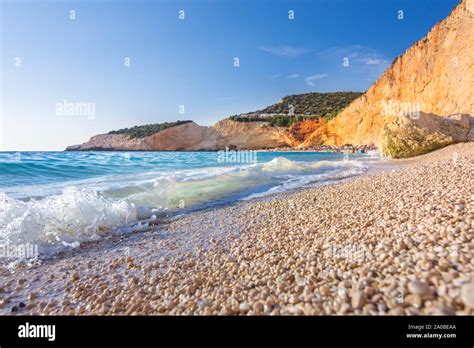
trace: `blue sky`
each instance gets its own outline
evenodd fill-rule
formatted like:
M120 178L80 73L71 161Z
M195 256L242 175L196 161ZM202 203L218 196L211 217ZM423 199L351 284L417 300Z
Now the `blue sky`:
M274 103L285 95L319 91L365 91L390 64L393 59L426 34L433 25L447 16L459 0L352 0L272 1L268 0L110 1L45 1L1 0L1 91L0 150L62 150L68 145L85 142L92 135L139 124L191 119L202 125L210 125L229 115L255 110ZM58 112L58 104L93 106L94 114ZM235 57L239 58L240 67L233 66ZM349 66L343 66L344 57L349 58ZM184 10L185 20L179 18L180 10ZM288 19L290 10L294 10L294 19ZM399 19L399 10L403 10L403 19ZM127 56L131 66L125 66Z

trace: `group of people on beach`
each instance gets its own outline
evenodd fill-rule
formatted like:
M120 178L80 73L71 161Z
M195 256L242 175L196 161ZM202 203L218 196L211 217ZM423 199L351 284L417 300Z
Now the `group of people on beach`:
M263 152L267 151L286 152L284 151L292 152L296 151L307 152L335 152L342 153L340 152L351 153L359 153L363 154L369 151L373 150L377 150L377 146L374 144L367 145L363 145L355 146L351 145L337 146L324 145L302 149L296 149L291 147L267 149L257 150Z
M375 144L371 144L367 145L361 145L357 146L347 145L336 147L338 146L332 146L324 145L316 147L309 148L308 150L310 151L339 152L337 153L342 152L359 153L363 154L368 152L369 151L373 150L377 150L377 148Z
M353 147L352 148L352 153L366 153L369 151L373 150L377 150L377 148L374 143L369 145L364 145Z

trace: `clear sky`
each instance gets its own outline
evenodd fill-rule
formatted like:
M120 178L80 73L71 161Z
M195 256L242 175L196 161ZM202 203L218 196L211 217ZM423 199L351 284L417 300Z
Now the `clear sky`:
M1 85L0 150L63 150L66 146L87 141L92 135L139 124L191 119L202 125L210 125L227 116L255 110L274 103L286 95L318 91L365 91L390 64L393 59L426 34L433 25L447 16L459 0L275 0L237 0L109 1L105 0L87 1L0 0L1 50ZM290 19L289 10L294 10L294 19ZM349 66L344 66L344 57L348 58ZM237 57L241 66L234 66Z

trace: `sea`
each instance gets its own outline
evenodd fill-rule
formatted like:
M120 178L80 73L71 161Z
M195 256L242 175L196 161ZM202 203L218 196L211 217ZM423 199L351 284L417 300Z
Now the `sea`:
M0 246L36 245L43 254L80 246L85 241L96 240L111 233L126 233L148 229L150 223L203 209L207 209L244 200L254 199L296 189L338 181L366 173L374 163L382 161L378 153L356 154L325 152L251 152L244 154L232 150L215 152L0 152Z

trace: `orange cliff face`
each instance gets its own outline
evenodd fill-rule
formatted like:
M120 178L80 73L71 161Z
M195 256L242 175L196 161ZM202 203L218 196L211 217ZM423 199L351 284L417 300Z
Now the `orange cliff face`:
M302 145L306 147L323 144L340 146L345 144L360 145L375 144L379 146L384 154L391 157L408 157L420 154L451 143L474 140L473 128L474 104L474 0L463 0L446 19L434 26L427 36L416 43L392 64L364 95L355 100L334 119L311 134Z
M294 123L285 131L284 136L285 141L289 146L294 147L299 147L308 137L325 124L324 118L316 120L317 119L309 119Z

